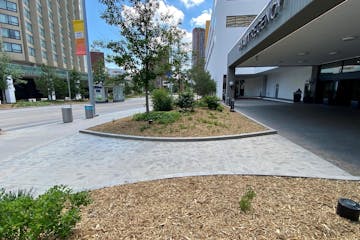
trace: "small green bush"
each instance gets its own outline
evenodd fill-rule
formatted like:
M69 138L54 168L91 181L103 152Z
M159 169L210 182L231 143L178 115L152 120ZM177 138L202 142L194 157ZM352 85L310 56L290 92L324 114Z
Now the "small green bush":
M212 110L216 110L220 104L220 100L215 96L205 96L203 101L206 102L208 108Z
M180 119L181 115L179 112L165 112L157 111L153 111L148 113L144 113L136 114L133 116L133 120L138 121L147 121L152 120L157 123L163 124L167 124L175 122Z
M256 193L250 188L249 188L246 193L242 196L239 202L239 204L241 211L246 212L250 210L251 208L251 202L256 195Z
M152 96L151 94L153 105L154 111L171 111L173 102L172 97L171 97L166 89L156 89L152 92Z
M4 189L0 189L0 239L28 240L37 239L52 239L56 238L65 239L70 235L74 226L80 219L80 206L84 205L88 205L91 201L87 192L72 193L71 189L64 186L55 186L35 199L29 192L21 191L17 193L6 193Z
M194 98L194 94L193 93L188 91L189 92L186 92L180 93L179 97L176 103L177 106L184 110L193 109L194 107L195 102Z

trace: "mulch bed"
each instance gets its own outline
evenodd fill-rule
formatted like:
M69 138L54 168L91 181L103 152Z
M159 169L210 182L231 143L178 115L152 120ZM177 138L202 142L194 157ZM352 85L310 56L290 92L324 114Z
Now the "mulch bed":
M350 239L354 240L360 238L360 222L352 222L335 214L338 197L346 197L360 202L360 183L355 181L339 181L335 180L275 177L225 175L223 176L211 176L179 178L136 183L91 191L91 195L94 201L91 205L83 209L81 222L77 224L74 234L71 239ZM256 191L256 196L253 200L251 210L245 213L240 210L239 200L249 187Z
M238 134L256 132L267 130L266 128L249 119L243 115L236 112L230 112L229 108L225 108L223 112L201 108L196 108L195 113L183 113L181 118L177 122L169 124L162 124L152 123L151 125L143 121L133 121L132 117L124 118L90 128L90 130L109 133L142 136L167 137L198 137L217 136Z

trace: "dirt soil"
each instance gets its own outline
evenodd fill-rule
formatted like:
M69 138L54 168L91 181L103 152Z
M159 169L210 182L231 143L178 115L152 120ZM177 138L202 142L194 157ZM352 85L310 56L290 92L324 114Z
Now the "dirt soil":
M339 197L350 198L358 202L360 201L360 183L355 181L341 181L318 179L229 175L222 176L190 177L161 180L124 185L96 190L91 192L94 202L82 210L82 220L77 224L74 234L71 239L247 239L359 239L360 233L360 224L340 217L336 213L337 201ZM257 195L252 202L252 209L245 213L240 210L239 201L249 187L253 189Z
M130 135L143 136L170 137L198 137L215 136L239 134L246 133L263 131L267 129L251 120L239 113L235 112L230 112L228 108L226 108L221 112L215 110L211 110L199 108L198 107L194 113L183 113L181 118L176 122L168 125L154 123L150 124L142 121L133 121L132 117L124 118L90 128L90 130L109 133Z

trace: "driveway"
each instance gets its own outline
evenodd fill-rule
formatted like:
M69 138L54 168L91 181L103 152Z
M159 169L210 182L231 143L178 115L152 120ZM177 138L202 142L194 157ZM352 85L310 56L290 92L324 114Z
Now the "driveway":
M235 106L236 110L240 111L277 130L280 135L316 154L354 175L360 176L360 110L354 109L347 107L330 106L314 104L293 104L256 100L245 99L236 101Z

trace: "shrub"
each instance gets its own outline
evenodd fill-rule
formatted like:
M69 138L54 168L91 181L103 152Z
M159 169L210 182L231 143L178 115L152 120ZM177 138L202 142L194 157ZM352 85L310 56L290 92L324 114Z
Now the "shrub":
M35 199L29 192L21 191L17 193L6 193L4 189L0 189L0 239L17 239L21 240L34 239L52 239L56 238L65 239L71 234L72 229L80 218L80 206L84 205L88 205L91 201L87 192L72 193L71 189L64 186L55 186Z
M152 93L152 99L154 111L168 111L172 110L172 105L173 103L172 98L169 94L167 90L163 89L155 89Z
M215 96L205 96L203 101L206 102L208 108L212 110L216 110L218 107L219 105L220 107L220 102L219 98L218 98Z
M153 111L153 112L136 114L133 116L133 120L138 121L147 121L152 120L157 123L163 124L167 124L172 123L177 121L180 117L181 116L179 112L167 112Z
M186 92L180 93L179 97L176 103L176 105L182 109L186 110L189 109L193 109L195 102L194 98L194 94L193 93L188 91L189 92Z
M256 194L250 187L250 190L249 188L245 194L244 194L239 202L239 204L241 211L246 212L251 209L251 202L256 195Z

